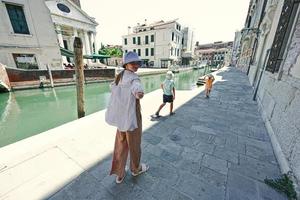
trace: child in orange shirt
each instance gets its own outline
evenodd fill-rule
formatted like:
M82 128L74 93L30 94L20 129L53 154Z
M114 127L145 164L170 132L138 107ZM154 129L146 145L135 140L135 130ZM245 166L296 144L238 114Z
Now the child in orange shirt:
M208 74L205 78L205 92L206 98L210 98L209 97L212 87L212 85L215 79L213 75L212 74Z

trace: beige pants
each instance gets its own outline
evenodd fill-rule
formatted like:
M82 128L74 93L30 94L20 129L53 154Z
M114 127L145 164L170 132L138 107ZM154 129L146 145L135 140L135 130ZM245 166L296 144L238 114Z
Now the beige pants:
M117 131L115 140L115 144L113 156L112 165L110 175L114 174L122 178L125 174L125 168L127 160L128 154L129 152L130 156L130 170L136 174L139 170L140 165L141 149L141 144L142 126L142 122L140 104L139 100L137 100L136 103L136 109L138 128L133 131L122 132L118 130Z

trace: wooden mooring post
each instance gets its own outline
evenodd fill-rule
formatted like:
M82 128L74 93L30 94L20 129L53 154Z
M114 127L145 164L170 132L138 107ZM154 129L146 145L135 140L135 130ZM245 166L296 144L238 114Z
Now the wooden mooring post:
M85 116L84 101L84 74L83 55L83 51L82 53L83 45L81 40L79 37L75 37L74 44L74 52L76 79L77 99L77 106L78 118L84 117Z
M54 88L54 83L52 75L51 69L49 65L46 65L48 71L50 82L52 88Z

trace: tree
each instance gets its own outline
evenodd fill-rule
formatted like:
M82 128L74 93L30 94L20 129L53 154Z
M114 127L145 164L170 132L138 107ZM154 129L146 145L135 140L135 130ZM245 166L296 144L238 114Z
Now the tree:
M99 54L106 55L113 57L122 57L123 53L121 48L117 47L110 47L106 46L106 47L102 44L101 43L101 47L99 51Z

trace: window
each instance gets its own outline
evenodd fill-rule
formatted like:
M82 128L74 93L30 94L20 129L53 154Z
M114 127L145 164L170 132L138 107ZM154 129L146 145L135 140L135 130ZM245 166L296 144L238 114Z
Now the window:
M145 36L145 44L149 44L149 36L147 36L149 35Z
M59 3L57 5L58 9L62 11L62 12L69 13L71 12L69 8L69 6L68 8L65 4Z
M132 51L136 53L136 49L132 49L134 50Z
M67 40L63 40L63 45L65 46L62 46L66 49L68 49L68 44ZM68 62L71 62L70 56L69 58L68 56L66 57Z
M125 53L128 53L128 50L125 50Z
M168 61L166 60L161 60L161 68L167 68L168 66Z
M154 42L154 35L151 35L151 42Z
M138 49L138 56L141 56L141 49Z
M172 46L170 51L171 57L173 54L173 48Z
M136 44L136 37L133 37L133 44Z
M291 29L299 6L299 1L286 0L284 3L281 13L275 36L273 42L266 68L266 70L271 72L272 73L278 72L280 68L283 59L283 55L285 51L287 45L287 41L291 33Z
M172 41L174 41L174 32L172 32Z
M182 46L184 43L184 38L182 38Z
M68 49L68 44L67 40L63 40L63 45L65 46L62 46L66 49Z
M127 38L124 39L124 44L127 45Z
M6 8L12 25L14 32L14 33L21 34L30 34L29 31L27 23L23 9L23 7L21 6L16 5L6 4Z
M151 56L154 56L154 48L151 48Z
M179 49L177 49L177 56L179 56Z
M141 38L139 36L137 41L138 45L141 45Z
M149 49L147 47L145 50L145 56L149 56Z
M24 69L39 69L38 66L35 55L33 54L13 54L13 57L16 64L17 68Z

